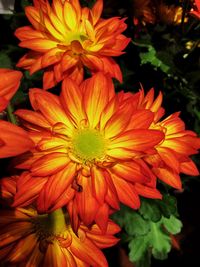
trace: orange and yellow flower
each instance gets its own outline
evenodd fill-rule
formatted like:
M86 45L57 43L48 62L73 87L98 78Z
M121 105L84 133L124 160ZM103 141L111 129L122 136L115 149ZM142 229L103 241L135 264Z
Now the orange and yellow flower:
M161 130L148 129L154 118L153 113L148 110L136 110L133 106L133 102L128 93L115 94L111 78L100 73L96 73L92 78L84 81L79 88L74 81L67 79L63 82L61 95L57 96L40 89L30 89L30 99L34 111L24 110L19 110L15 113L22 119L24 126L28 129L30 137L36 144L30 155L25 154L17 164L17 168L28 169L31 174L26 183L23 177L19 178L22 184L15 197L15 206L21 206L28 201L33 198L33 185L38 183L38 177L44 177L47 181L42 188L34 189L34 195L38 195L37 204L39 213L48 212L68 204L68 209L73 218L79 217L86 225L90 225L94 220L102 229L106 228L110 208L119 209L119 201L133 208L139 208L140 202L138 195L154 198L161 198L160 193L155 189L156 185L144 162L140 158L155 152L153 148L163 139L164 135ZM26 194L21 194L22 190L27 190ZM73 204L73 211L69 208Z
M92 225L89 230L85 225L81 224L76 234L72 230L68 213L61 209L57 210L50 214L39 215L34 208L28 208L24 209L20 208L13 210L4 208L0 212L1 219L0 222L0 261L11 266L27 266L36 267L49 266L56 267L60 266L65 267L88 267L92 266L101 267L107 267L108 265L106 259L101 251L101 249L115 245L119 240L113 235L120 231L120 228L109 219L107 230L103 234L97 225ZM12 178L4 178L3 187L4 196L7 200L12 198L14 191L16 191L16 183L14 188L13 186L16 180L16 176ZM2 189L2 181L0 185Z
M197 154L200 147L200 138L192 131L186 130L184 123L179 116L180 112L175 113L162 120L160 120L164 114L165 110L161 107L162 101L162 95L160 92L158 97L154 101L154 91L152 88L145 97L142 89L137 97L139 97L138 108L145 108L154 112L154 120L150 127L152 129L158 129L164 133L165 137L155 148L157 152L156 154L145 157L144 159L149 166L156 177L157 177L165 183L175 188L180 189L182 188L182 183L180 177L180 173L182 173L194 176L199 175L199 172L194 162L190 158L191 155Z
M116 17L108 19L102 19L101 15L103 7L103 0L97 0L92 9L86 7L81 8L79 0L53 0L51 6L48 1L34 0L34 6L29 6L25 8L26 15L33 26L27 26L17 29L16 35L21 41L19 46L30 49L30 52L20 59L17 66L24 68L29 70L31 74L41 69L45 70L43 78L43 89L51 88L66 77L69 77L79 83L83 80L84 66L88 68L91 72L102 71L117 79L121 82L122 78L120 66L111 58L123 54L122 50L128 45L130 39L121 34L127 27L123 20Z
M10 100L16 92L19 87L21 78L22 78L22 73L19 71L17 71L9 69L1 68L0 71L0 112L4 110L7 106L8 105Z

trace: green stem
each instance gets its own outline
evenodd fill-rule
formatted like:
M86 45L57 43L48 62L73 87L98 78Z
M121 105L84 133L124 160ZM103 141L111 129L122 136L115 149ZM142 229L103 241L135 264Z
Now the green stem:
M17 125L18 123L16 118L14 114L13 115L13 111L14 111L12 106L9 102L9 105L7 107L7 112L8 120L14 124Z
M57 234L65 230L66 228L65 214L64 213L61 207L60 209L58 209L54 211L53 212L48 214L48 228L50 228L50 232L55 233L53 234Z

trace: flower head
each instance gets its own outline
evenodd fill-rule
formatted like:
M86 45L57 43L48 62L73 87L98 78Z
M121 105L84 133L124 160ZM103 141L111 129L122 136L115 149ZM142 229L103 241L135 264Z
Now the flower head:
M85 81L78 87L73 81L68 79L64 80L60 97L40 89L30 89L30 98L34 111L19 110L15 113L22 119L29 132L30 136L35 143L35 148L31 151L32 155L24 155L17 165L17 168L28 169L31 175L25 184L24 178L20 178L23 184L23 190L28 189L26 194L21 194L20 186L15 198L14 206L20 206L33 198L33 191L30 183L37 183L39 179L33 177L44 177L47 181L41 188L37 187L34 193L37 198L38 212L48 212L67 204L71 205L73 201L73 213L72 217L76 218L76 214L87 226L95 220L102 229L106 229L107 221L110 211L109 206L113 209L119 209L119 201L133 208L139 208L140 204L138 194L154 198L161 198L160 193L156 190L155 185L144 162L139 159L154 152L154 148L163 138L164 134L159 130L148 129L154 118L152 112L144 109L139 111L134 108L132 99L125 93L115 94L111 79L100 72L91 78Z
M158 129L164 133L165 137L162 142L155 146L157 152L156 154L145 157L145 161L150 167L155 176L161 180L174 188L181 189L182 183L180 177L180 173L191 175L199 175L199 172L194 162L190 158L191 155L197 154L200 147L200 138L192 131L186 130L184 123L179 116L180 115L179 111L173 114L162 120L160 120L164 114L164 110L161 106L162 102L162 94L160 93L158 97L154 101L154 91L152 88L145 97L142 89L139 94L139 101L138 107L145 108L154 112L154 120L149 128L154 129Z
M115 245L119 240L113 236L121 229L111 221L108 222L107 232L102 233L98 226L94 225L89 229L81 223L76 235L72 230L68 214L61 209L57 210L50 214L39 215L34 208L28 208L24 209L19 208L12 210L7 208L0 211L1 220L0 221L0 257L1 263L9 264L9 266L20 264L20 266L30 266L34 267L49 266L55 267L60 266L68 266L77 267L82 266L87 267L91 266L104 267L108 266L106 259L100 249ZM12 197L14 187L13 187L16 177L12 178L4 178L3 187L4 197L7 199ZM0 186L3 186L1 181ZM15 192L16 190L16 183L15 185Z
M100 18L102 12L103 4L103 0L97 0L92 9L86 7L81 8L79 0L53 0L51 5L46 1L42 1L34 0L34 6L28 6L25 10L27 16L32 25L19 28L16 32L16 35L21 41L19 45L32 50L19 61L18 66L29 70L31 74L40 69L45 69L43 80L43 86L45 90L54 86L64 78L69 77L79 83L83 80L83 66L87 67L91 72L102 71L122 82L122 75L119 67L112 57L123 54L122 50L128 45L130 39L121 34L126 28L124 21L116 17L105 19Z
M4 110L7 106L10 100L16 92L20 84L20 81L22 77L22 73L19 71L17 71L9 69L1 68L0 71L0 112Z

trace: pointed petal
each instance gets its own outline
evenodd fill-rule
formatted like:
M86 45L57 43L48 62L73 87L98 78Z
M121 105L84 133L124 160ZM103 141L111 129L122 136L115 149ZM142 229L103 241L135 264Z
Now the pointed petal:
M22 174L19 178L17 184L17 191L15 195L13 204L12 205L13 207L26 206L27 206L33 203L38 196L39 192L40 192L47 181L47 178L33 177L28 173L22 173Z
M74 234L70 248L72 252L76 257L80 259L84 262L88 263L89 266L104 267L108 267L107 261L106 260L103 254L100 249L97 248L89 239L85 238L81 243L81 239L80 239L75 235Z
M157 130L141 129L142 130L137 129L135 130L130 130L121 134L110 143L109 148L112 149L120 147L126 147L135 151L147 151L147 150L152 148L160 142L164 137L164 136L163 132Z
M92 187L92 191L93 195L101 205L104 203L105 196L107 192L107 184L104 176L104 172L103 170L96 167L92 167L91 170L91 175Z
M99 207L99 205L96 199L93 197L92 192L91 178L89 177L80 176L78 182L78 183L82 188L82 192L76 192L75 200L80 217L84 223L84 224L89 225L94 222L95 217Z
M98 73L88 80L87 87L84 93L83 100L84 107L91 127L95 128L99 122L100 117L103 110L108 102L108 97L107 78L102 73Z
M0 158L3 158L15 156L23 153L31 149L34 145L30 138L29 137L27 132L26 132L21 128L15 125L5 121L1 120L0 123L0 139L2 143L3 146L0 146Z
M65 78L62 84L62 91L60 96L60 100L63 106L67 113L70 113L70 116L76 121L74 122L80 123L84 118L85 120L85 115L82 106L82 95L80 90L76 83L70 79Z
M153 170L156 176L161 180L174 188L179 189L183 188L182 187L182 185L180 177L175 171L167 169L161 168L154 168Z
M70 161L67 154L64 153L54 152L43 156L36 160L31 167L31 171L32 175L37 176L48 176L56 173L60 171L66 166L67 166Z
M42 213L49 211L49 209L54 210L54 206L56 206L58 201L60 197L64 198L65 196L68 201L68 197L64 193L71 185L75 175L76 169L76 165L73 163L69 163L63 170L52 176L48 178L48 180L44 187L42 189L39 195L37 202L38 210ZM63 199L61 202L64 201Z
M138 209L140 206L140 200L138 195L133 185L120 178L119 178L114 175L112 175L113 182L117 191L118 196L120 201L124 204L134 209Z

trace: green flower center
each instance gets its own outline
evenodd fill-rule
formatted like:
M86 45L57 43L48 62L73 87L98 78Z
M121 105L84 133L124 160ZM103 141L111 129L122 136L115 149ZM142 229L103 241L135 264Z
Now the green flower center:
M95 159L99 159L103 157L105 153L105 142L103 137L98 131L90 129L84 129L75 134L73 141L73 146L74 154L79 158L82 160L87 161L91 161Z

